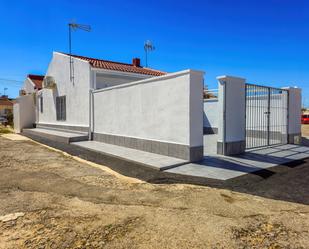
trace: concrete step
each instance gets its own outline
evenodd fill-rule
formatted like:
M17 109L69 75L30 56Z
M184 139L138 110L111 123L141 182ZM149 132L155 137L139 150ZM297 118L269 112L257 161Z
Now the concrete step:
M94 141L83 141L81 142L76 142L72 143L72 144L83 148L100 154L109 156L120 159L126 161L131 162L150 168L162 171L165 170L189 163L188 161L181 159L167 156L148 152L143 151L115 145Z
M56 141L69 144L69 143L83 141L88 140L88 134L84 132L75 132L77 131L72 132L67 130L67 131L52 129L35 128L31 129L23 129L22 133L23 135L31 137L32 135L42 137Z
M88 135L88 130L84 131L73 129L70 128L73 126L68 126L68 128L64 128L63 126L56 127L58 126L49 126L40 124L36 124L36 128L44 129L49 130L53 130L65 132L80 134L83 133L87 133Z

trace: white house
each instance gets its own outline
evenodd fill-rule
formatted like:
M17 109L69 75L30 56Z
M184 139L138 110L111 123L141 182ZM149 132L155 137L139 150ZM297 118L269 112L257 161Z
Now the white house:
M300 122L301 90L297 88L284 89L248 84L245 79L231 76L224 76L218 77L218 97L203 102L203 72L190 69L173 73L169 73L142 67L138 58L133 59L132 64L116 62L62 53L54 52L43 81L42 89L35 92L19 98L14 108L16 131L20 132L23 128L32 127L35 123L37 128L65 130L84 133L83 139L87 139L117 145L192 161L197 161L203 159L205 141L211 141L211 145L216 153L227 155L243 153L247 149L278 144L291 143L300 143ZM24 86L25 92L31 92L33 77L28 77ZM206 133L211 133L215 138L211 137Z
M169 74L156 70L142 67L138 58L133 59L132 64L115 62L75 55L69 55L64 53L54 52L43 82L43 88L37 92L34 105L28 97L28 104L19 105L19 108L26 108L29 104L29 109L36 109L33 122L37 128L87 132L90 139L160 154L177 157L192 161L199 160L203 157L203 114L202 98L203 82L203 72L188 70ZM27 119L27 126L20 125L18 130L31 126ZM19 113L31 112L18 109ZM21 96L20 102L26 98Z
M44 77L43 75L39 75L29 74L26 78L23 85L21 95L24 94L30 94L38 91L42 89L42 86Z
M71 59L72 75L70 75L70 56L64 53L54 52L46 73L46 78L50 77L50 79L55 85L54 89L44 88L38 92L39 106L38 104L39 111L38 120L35 122L42 127L43 125L80 130L88 130L89 124L89 93L90 89L95 90L135 81L152 77L160 76L166 74L163 72L141 67L139 58L134 58L132 64L121 63L91 58L82 56L72 55Z

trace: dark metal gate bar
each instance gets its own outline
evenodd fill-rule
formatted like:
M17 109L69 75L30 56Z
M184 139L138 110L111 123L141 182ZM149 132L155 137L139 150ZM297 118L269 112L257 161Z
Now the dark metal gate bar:
M278 144L287 144L287 134L288 124L287 120L288 110L288 91L286 90L275 88L257 85L247 83L246 86L246 149L248 149L266 146Z

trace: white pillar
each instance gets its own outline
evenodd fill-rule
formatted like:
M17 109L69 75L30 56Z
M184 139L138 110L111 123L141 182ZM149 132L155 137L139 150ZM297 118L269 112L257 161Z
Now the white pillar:
M289 93L288 102L288 143L293 144L300 144L301 142L301 89L296 87L288 87L287 89Z
M14 123L14 129L16 133L20 133L21 132L23 128L33 128L35 124L36 120L36 116L34 98L33 94L31 94L27 95L21 96L16 99L16 102L13 107Z
M228 76L221 76L217 77L219 88L218 104L219 114L218 138L217 147L217 154L229 155L240 154L245 151L245 100L245 79L236 77Z
M20 123L20 111L19 106L18 99L17 97L16 101L13 106L13 119L14 129L15 133L19 133L21 132Z
M190 131L189 129L190 134L189 143L190 143L189 158L190 161L198 161L203 159L203 113L203 84L204 72L192 70L190 70L189 100L190 101L189 106L189 113Z

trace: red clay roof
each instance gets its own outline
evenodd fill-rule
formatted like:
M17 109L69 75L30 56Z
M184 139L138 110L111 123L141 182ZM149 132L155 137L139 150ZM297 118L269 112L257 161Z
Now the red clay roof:
M13 102L7 98L5 97L1 97L0 95L0 105L11 106L13 106Z
M105 60L93 58L83 56L75 55L70 55L73 57L81 59L87 61L91 64L92 67L97 68L119 71L124 72L141 74L148 75L157 76L161 76L166 74L166 72L164 72L148 68L133 66L135 65L131 64L117 62ZM69 55L69 54L64 53L64 54Z
M35 89L39 89L38 90L42 89L42 85L44 77L45 76L40 75L36 75L30 74L28 76L35 85Z

